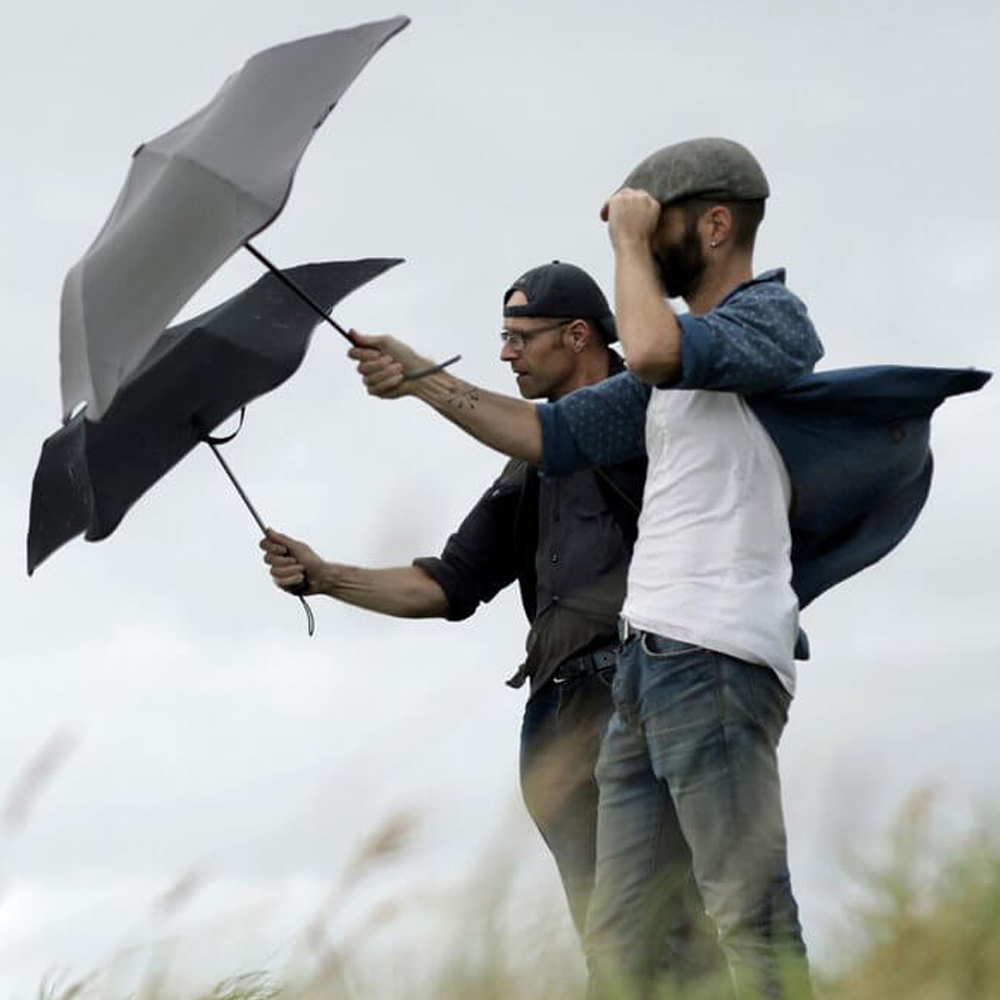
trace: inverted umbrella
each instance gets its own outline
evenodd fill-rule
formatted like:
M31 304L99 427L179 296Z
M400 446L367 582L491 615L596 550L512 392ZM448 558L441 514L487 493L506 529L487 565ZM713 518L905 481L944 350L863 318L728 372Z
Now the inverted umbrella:
M231 303L174 331L164 332L167 324L211 274L242 245L270 270L275 279L257 288L266 299L280 282L301 300L294 322L300 338L311 330L304 307L351 338L328 314L333 302L392 262L367 262L375 271L347 276L332 292L325 275L315 296L267 260L248 240L274 220L287 199L295 170L313 134L375 51L409 23L404 16L299 40L259 52L228 80L210 103L184 123L136 149L124 187L103 229L64 281L60 327L63 418L67 426L46 443L34 484L29 545L29 572L75 533L98 539L113 530L130 504L199 439L206 440L262 528L261 520L208 433L242 394L246 399L276 383L254 390L236 379L231 388L222 378L216 330L223 318L242 311L253 297ZM162 392L161 365L179 373L182 384L207 358L214 357L209 377L190 376L202 394L193 413L181 406L165 423L177 433L172 438L158 421L132 423L135 415L152 416ZM254 315L262 331L280 329L290 303L267 300ZM207 355L186 353L197 332ZM299 362L304 345L292 338L286 348ZM221 337L232 348L239 338Z
M245 242L272 222L287 200L296 167L314 132L373 54L410 22L403 16L293 41L256 54L224 84L213 100L193 117L136 150L123 190L97 239L68 274L63 287L60 336L63 420L85 405L91 421L101 419L121 384L137 367L165 327L210 275Z
M201 441L209 443L263 532L264 524L217 449L220 442L208 433L255 398L279 386L300 366L317 320L314 306L327 311L350 292L400 262L396 258L306 265L292 269L284 276L311 299L311 306L279 276L268 274L220 306L162 333L137 369L126 379L100 421L93 422L82 412L44 442L33 483L28 543L28 574L60 546L79 534L94 542L113 533L130 507L156 482Z

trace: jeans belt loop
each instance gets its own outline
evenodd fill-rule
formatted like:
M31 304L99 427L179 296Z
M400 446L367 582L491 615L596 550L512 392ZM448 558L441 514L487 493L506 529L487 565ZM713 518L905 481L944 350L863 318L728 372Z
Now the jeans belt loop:
M622 646L633 635L637 632L628 620L623 616L618 619L618 632L619 642Z

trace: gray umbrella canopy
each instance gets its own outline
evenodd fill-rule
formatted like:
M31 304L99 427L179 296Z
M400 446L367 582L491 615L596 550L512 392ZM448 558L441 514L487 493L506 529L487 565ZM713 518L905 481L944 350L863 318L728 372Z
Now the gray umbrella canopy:
M376 51L410 22L404 16L294 41L258 53L225 83L213 100L195 116L136 150L123 190L97 239L66 277L62 297L60 338L63 416L65 421L84 404L91 422L103 417L120 386L138 366L174 316L209 277L242 244L273 221L287 200L295 170L314 132Z

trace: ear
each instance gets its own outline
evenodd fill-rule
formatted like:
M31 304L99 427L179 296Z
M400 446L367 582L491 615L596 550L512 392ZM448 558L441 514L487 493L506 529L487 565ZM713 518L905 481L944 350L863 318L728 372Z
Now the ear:
M569 343L574 353L579 353L583 351L589 343L591 338L591 331L587 321L578 318L565 328L569 335L570 339Z
M726 243L732 235L733 223L732 213L727 206L720 204L712 206L702 217L703 231L709 248L717 248Z

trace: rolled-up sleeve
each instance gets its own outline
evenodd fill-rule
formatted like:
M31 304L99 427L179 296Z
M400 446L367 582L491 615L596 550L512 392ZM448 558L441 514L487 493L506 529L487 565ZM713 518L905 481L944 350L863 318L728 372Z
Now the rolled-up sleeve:
M579 389L552 404L539 404L538 409L543 438L543 469L550 475L562 475L583 468L608 466L641 456L645 453L645 418L651 389L630 373L623 372L597 384Z
M735 392L747 396L768 392L809 371L823 355L823 348L804 304L777 279L754 283L704 316L679 316L682 335L682 376L679 381L664 385L660 388L695 389Z
M525 468L523 463L511 461L501 475L483 495L449 539L439 557L421 557L413 560L413 564L428 574L444 591L448 604L447 620L461 621L472 615L480 603L486 603L517 577L518 568L514 537L514 528L523 485Z

